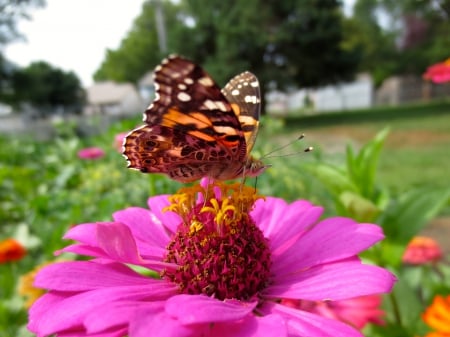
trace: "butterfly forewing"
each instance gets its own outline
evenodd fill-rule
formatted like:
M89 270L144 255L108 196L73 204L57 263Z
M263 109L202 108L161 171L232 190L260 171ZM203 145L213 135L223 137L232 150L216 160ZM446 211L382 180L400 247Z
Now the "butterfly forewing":
M144 121L151 125L163 125L168 127L182 129L186 132L208 141L218 141L223 136L222 141L234 141L236 147L239 147L242 135L238 121L230 105L213 79L199 66L179 56L171 56L155 69L154 78L157 96L155 100L146 111ZM226 129L226 133L222 132Z

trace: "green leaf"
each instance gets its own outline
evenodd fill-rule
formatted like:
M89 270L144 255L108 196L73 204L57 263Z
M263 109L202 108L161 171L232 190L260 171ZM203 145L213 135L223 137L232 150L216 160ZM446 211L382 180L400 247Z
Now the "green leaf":
M373 202L355 193L351 192L343 192L339 197L339 199L346 209L349 215L354 219L360 222L374 222L377 217L381 211Z
M389 132L389 128L385 128L375 136L376 137L363 146L359 153L355 156L350 146L347 147L347 168L350 178L357 187L358 185L361 195L374 201L376 188L375 182L377 167L381 151L383 147L385 139Z
M330 165L326 164L315 164L313 165L305 165L305 168L332 192L336 195L340 194L344 191L350 191L357 192L358 189L348 177L345 171L335 166Z
M419 298L415 289L411 288L405 280L399 279L391 293L387 295L383 304L388 314L386 318L391 323L395 322L399 326L407 327L410 332L409 336L413 336L413 333L417 325L420 324L420 315L424 309L424 305Z
M427 224L429 220L436 216L446 203L450 196L450 189L437 189L429 187L425 187L412 190L405 193L390 204L380 218L379 223L383 228L389 240L394 240L397 242L406 244L413 236L418 234L421 229Z

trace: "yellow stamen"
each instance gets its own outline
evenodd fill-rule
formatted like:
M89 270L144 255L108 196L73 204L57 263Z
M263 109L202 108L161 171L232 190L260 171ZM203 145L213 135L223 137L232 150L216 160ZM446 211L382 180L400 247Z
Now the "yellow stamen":
M251 211L256 200L264 197L257 194L255 189L238 183L226 184L216 181L203 188L200 184L189 187L182 188L175 194L169 197L170 205L163 209L166 211L172 211L180 215L184 222L188 223L188 216L197 203L197 198L199 193L206 197L211 196L204 203L205 206L201 208L200 213L208 212L212 213L216 224L217 224L219 234L224 225L230 227L234 223L238 222ZM203 228L203 224L197 220L191 221L190 228L190 233L195 233ZM218 199L215 192L215 188L220 188L220 198Z
M200 221L194 220L190 225L190 234L193 234L200 231L205 226Z

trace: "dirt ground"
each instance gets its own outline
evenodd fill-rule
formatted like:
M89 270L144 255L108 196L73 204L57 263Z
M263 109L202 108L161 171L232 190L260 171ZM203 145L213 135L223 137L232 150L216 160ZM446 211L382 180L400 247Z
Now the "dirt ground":
M347 126L338 126L326 129L326 134L323 130L317 129L308 130L307 139L314 143L319 143L328 151L344 152L346 145L350 142L357 147L371 139L376 135L377 130L371 131L357 127ZM416 147L423 146L434 142L438 143L450 140L450 134L446 133L435 133L424 130L414 130L414 132L403 130L397 130L390 133L386 142L386 146L393 147L415 146ZM432 219L420 235L432 237L439 243L445 254L450 254L450 216L443 216Z

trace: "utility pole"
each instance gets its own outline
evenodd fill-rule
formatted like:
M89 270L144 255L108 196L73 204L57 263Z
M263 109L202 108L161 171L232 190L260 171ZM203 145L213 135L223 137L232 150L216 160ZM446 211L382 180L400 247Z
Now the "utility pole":
M167 37L165 25L164 15L161 0L153 0L153 2L155 6L155 16L156 28L158 39L159 48L162 55L167 53Z

